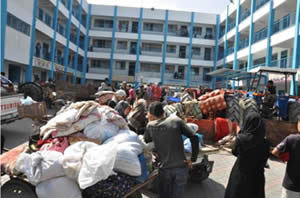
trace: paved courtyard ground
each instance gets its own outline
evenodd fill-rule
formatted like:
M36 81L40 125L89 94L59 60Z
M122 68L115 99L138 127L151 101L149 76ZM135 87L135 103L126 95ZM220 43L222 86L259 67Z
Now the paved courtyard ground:
M208 179L199 184L188 183L186 186L185 195L184 197L189 198L223 198L225 190L231 170L236 158L228 152L224 151L217 152L219 153L209 155L209 160L214 160L214 167L213 171ZM281 198L281 185L284 174L285 168L285 164L273 160L269 160L270 169L265 169L266 185L265 184L266 196L268 198ZM158 196L148 191L143 191L143 198L155 198Z

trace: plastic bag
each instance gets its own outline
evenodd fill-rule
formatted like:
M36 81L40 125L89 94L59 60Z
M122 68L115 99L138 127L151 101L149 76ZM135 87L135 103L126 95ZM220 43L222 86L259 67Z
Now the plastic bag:
M82 165L82 161L85 154L88 150L97 146L97 144L91 142L81 141L82 142L78 142L70 146L65 150L64 155L62 160L62 164L65 174L70 178L76 180L78 179L79 173Z
M16 165L16 169L21 172L24 173L31 184L35 185L43 181L57 177L65 176L64 170L62 166L62 159L63 155L59 152L53 151L40 151L30 154L22 153L17 160Z
M137 135L137 134L132 131L128 129L124 130L120 130L118 134L116 136L112 137L105 141L105 143L114 142L120 144L120 143L129 142L136 142L141 143Z
M89 124L84 130L84 133L87 137L91 138L98 139L101 143L114 136L118 134L119 130L119 128L115 125L111 123L110 123L103 119L104 120L94 122Z
M88 149L86 153L83 158L83 162L79 173L78 182L81 189L84 189L93 185L102 180L104 180L114 173L113 170L117 154L118 146L118 144L112 142L110 143L98 146Z
M29 96L28 95L25 99L23 98L20 99L21 104L26 106L30 105L35 101Z
M36 186L36 193L39 198L60 198L64 197L73 198L82 198L81 192L79 188L77 183L66 177L60 177L48 180L41 183Z
M128 143L123 143L118 145L118 149L116 159L114 166L114 170L119 172L127 174L131 176L140 176L141 174L141 165L138 158L135 148L131 147L130 146Z

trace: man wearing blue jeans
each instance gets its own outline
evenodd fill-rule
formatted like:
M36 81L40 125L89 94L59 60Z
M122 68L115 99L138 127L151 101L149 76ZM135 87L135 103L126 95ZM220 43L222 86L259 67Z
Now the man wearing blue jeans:
M191 167L192 161L196 161L199 150L199 142L198 138L188 126L181 119L176 116L165 117L163 107L160 102L153 102L149 107L148 114L149 122L146 129L144 136L145 142L149 142L153 141L155 146L155 150L154 151L157 155L159 163L159 181L160 185L159 194L159 198L179 198L183 197L184 191L184 185L186 184L188 176L188 168ZM191 160L186 160L184 153L184 148L183 144L182 135L184 135L190 139L192 144L192 156Z

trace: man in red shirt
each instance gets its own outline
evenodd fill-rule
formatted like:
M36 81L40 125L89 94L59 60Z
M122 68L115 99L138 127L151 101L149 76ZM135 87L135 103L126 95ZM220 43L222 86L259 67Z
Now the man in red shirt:
M152 86L152 91L153 101L160 101L161 96L162 94L162 90L160 86L161 83L159 83L155 86L156 85L152 85L154 86L154 91L153 93L153 88Z
M134 105L133 104L135 100L136 94L134 89L131 85L127 86L129 87L129 101L130 105Z

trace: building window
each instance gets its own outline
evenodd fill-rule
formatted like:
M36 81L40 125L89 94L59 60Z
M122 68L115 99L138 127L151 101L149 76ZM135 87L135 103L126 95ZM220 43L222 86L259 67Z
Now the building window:
M42 21L43 21L44 11L40 8L39 7L39 11L38 18Z
M212 39L213 38L212 33L213 35L213 29L211 28L206 28L206 32L205 39Z
M159 73L160 71L160 64L144 63L142 63L141 66L141 72L154 72Z
M29 36L30 34L30 25L8 12L7 15L7 25L10 27Z
M159 32L163 32L163 24L149 23L144 23L143 30L146 31Z
M52 20L50 15L49 15L45 13L45 23L49 26L51 27L51 20Z
M192 67L192 73L191 71L192 75L198 76L199 74L199 67Z
M205 51L204 60L211 60L211 48L205 48Z
M168 27L168 32L171 33L177 33L177 25L175 24L169 24Z
M108 60L92 60L91 63L91 67L94 68L105 69L109 69L110 63L110 61Z
M100 48L111 48L111 44L112 44L111 40L93 40L93 47Z
M174 73L175 71L175 66L173 65L166 65L165 68L165 73Z
M199 47L192 47L192 56L200 56L201 48Z
M176 45L167 45L167 53L176 53Z
M204 68L203 71L203 80L206 81L210 81L211 79L212 78L208 75L206 74L210 72L210 69L208 68Z
M127 21L119 21L119 27L118 28L120 32L128 32L129 22Z
M113 28L113 20L97 19L95 19L94 27L99 28Z
M126 50L127 48L127 41L118 41L117 44L117 49L119 49Z
M202 28L200 27L195 27L194 26L193 31L194 38L197 38L201 36L202 34Z
M126 62L124 61L117 61L116 64L115 69L118 70L126 70Z
M161 52L161 44L146 43L143 43L142 45L142 49L143 51L154 52Z

